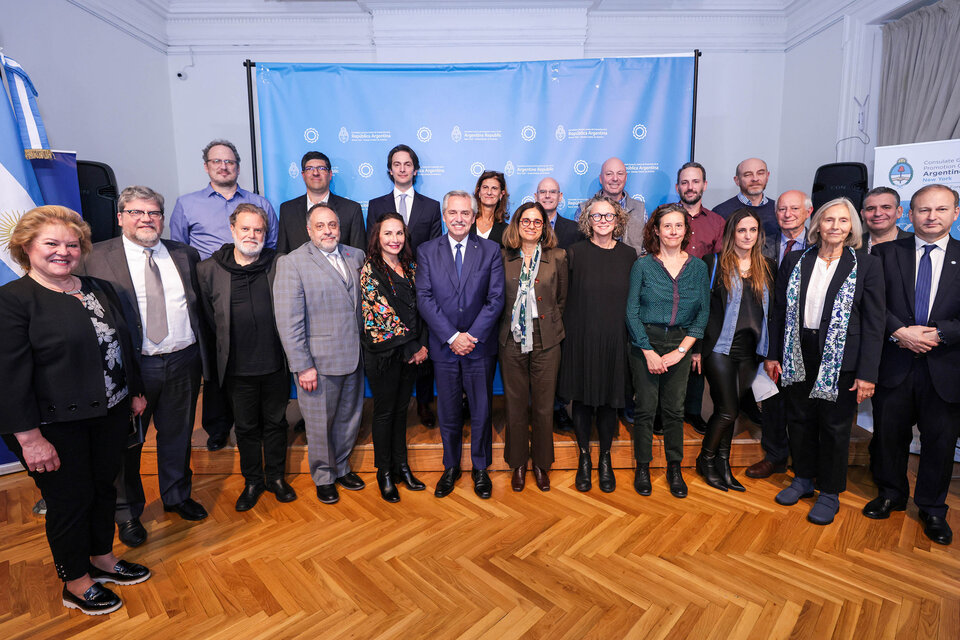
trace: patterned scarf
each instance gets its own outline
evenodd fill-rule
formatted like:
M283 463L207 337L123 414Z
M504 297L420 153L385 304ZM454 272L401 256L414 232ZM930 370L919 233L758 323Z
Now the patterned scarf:
M831 401L836 401L838 394L838 380L843 357L848 326L853 303L858 269L856 254L852 248L846 247L854 261L851 271L841 286L837 299L834 301L828 326L820 368L809 397ZM801 327L799 302L800 298L801 264L804 258L800 258L793 269L788 283L784 343L782 382L785 386L795 382L804 381L806 376L801 351L800 331ZM818 244L806 249L803 255L819 249Z
M530 310L536 305L534 283L538 275L541 252L541 246L539 242L528 267L522 259L522 249L521 253L521 268L517 296L512 309L511 318L511 330L514 340L521 345L521 353L529 353L533 348L533 318Z

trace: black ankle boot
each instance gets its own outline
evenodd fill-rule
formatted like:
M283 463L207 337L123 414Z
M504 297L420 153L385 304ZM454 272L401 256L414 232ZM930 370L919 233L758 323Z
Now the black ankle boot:
M598 463L598 484L601 490L606 493L614 492L616 484L615 477L612 468L610 450L600 452Z
M578 468L575 479L575 487L578 491L583 492L589 491L592 486L591 480L592 464L589 449L580 449Z
M635 471L634 487L637 493L643 496L650 496L652 489L649 472L649 463L637 463Z
M731 490L741 492L745 492L745 487L733 476L732 471L727 458L719 457L716 460L716 470L721 475L726 486Z
M667 463L667 479L671 494L677 498L685 498L687 495L687 487L683 479L679 460Z
M387 502L394 503L400 501L400 496L394 481L393 474L385 470L377 470L377 480L382 498Z
M704 480L709 486L722 491L727 491L728 488L723 478L716 467L716 463L717 459L715 454L709 454L702 451L696 461L696 469L698 474L702 476Z

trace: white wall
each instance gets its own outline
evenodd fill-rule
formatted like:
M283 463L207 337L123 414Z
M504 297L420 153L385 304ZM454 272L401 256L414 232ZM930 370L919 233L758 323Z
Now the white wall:
M38 103L52 148L77 152L78 159L105 162L114 169L120 188L135 183L150 185L169 198L176 195L178 183L174 157L170 93L165 77L167 66L165 55L132 38L64 0L31 0L3 10L4 19L0 23L0 44L5 54L18 61L30 76L39 94Z

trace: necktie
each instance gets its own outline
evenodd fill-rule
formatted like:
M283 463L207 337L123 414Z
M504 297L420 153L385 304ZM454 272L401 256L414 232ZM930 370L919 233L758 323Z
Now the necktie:
M346 271L341 257L338 251L334 253L330 254L329 253L331 262L334 266L345 283L347 280Z
M154 249L143 249L146 257L145 267L146 303L146 323L147 327L146 337L155 344L159 344L168 334L167 314L166 309L164 291L159 269L153 258Z
M458 276L458 279L460 279L462 271L462 254L461 252L462 246L459 242L456 246L455 264Z
M796 239L791 239L789 240L788 240L785 246L784 255L785 256L792 251L793 248L796 243Z
M930 256L931 251L937 245L929 244L923 245L924 253L920 260L917 273L915 296L915 319L917 325L926 326L928 319L928 313L930 292L932 276L932 264Z
M400 201L398 214L403 218L405 225L408 221L408 214L406 202L407 194L399 194Z

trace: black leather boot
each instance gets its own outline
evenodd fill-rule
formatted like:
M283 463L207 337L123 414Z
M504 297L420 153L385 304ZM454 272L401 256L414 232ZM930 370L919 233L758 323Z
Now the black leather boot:
M377 469L377 480L382 498L387 502L394 503L400 501L400 495L394 481L392 472Z
M615 491L616 482L612 466L610 450L600 452L598 463L598 484L602 492L609 493Z
M635 471L634 488L639 495L648 496L651 494L652 488L649 472L649 463L638 463Z
M733 433L732 425L725 434L721 441L718 452L716 462L716 469L723 479L727 487L731 490L740 492L744 492L745 488L733 475L729 463L729 459Z
M687 495L687 487L683 479L679 460L667 463L667 479L671 494L677 498L685 498Z
M584 449L580 448L578 467L575 479L575 487L578 491L583 492L589 491L592 486L591 480L592 464L589 449Z
M702 450L696 461L696 469L698 474L702 476L704 480L709 486L722 491L728 491L727 486L715 465L717 460L716 455Z

